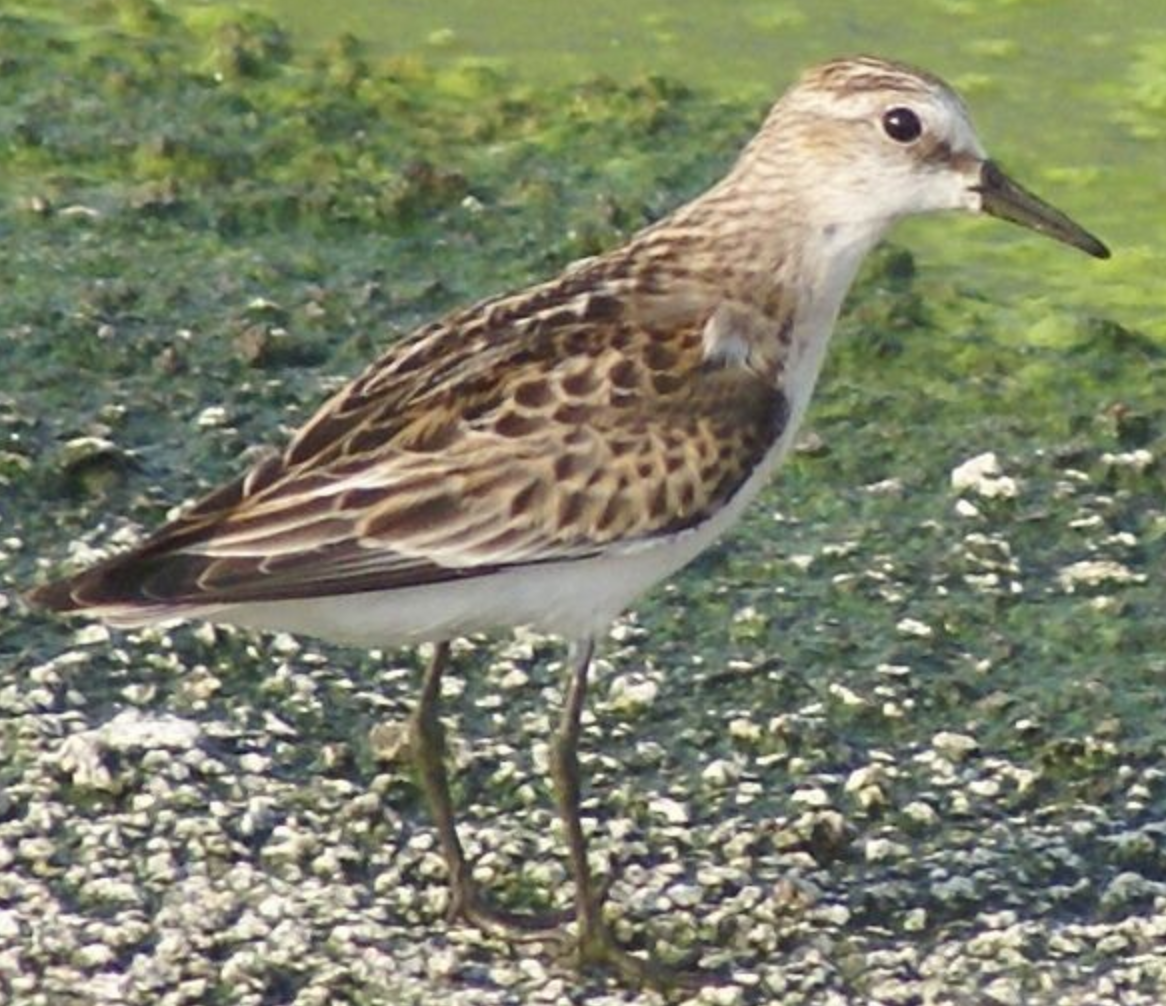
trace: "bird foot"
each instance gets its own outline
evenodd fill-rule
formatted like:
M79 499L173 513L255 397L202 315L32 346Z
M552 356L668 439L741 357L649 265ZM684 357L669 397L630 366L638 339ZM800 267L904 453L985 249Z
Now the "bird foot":
M616 874L614 858L608 873L591 896L587 910L578 913L578 930L572 950L575 965L580 969L595 967L611 970L625 982L636 987L653 989L663 993L674 991L691 992L719 982L716 976L686 967L668 964L649 954L643 955L634 954L621 945L603 914L603 907L606 902Z
M651 954L641 955L632 953L619 943L608 923L596 916L578 934L573 947L574 964L581 970L595 967L613 972L624 982L634 987L652 989L664 994L677 992L688 993L720 983L720 979L712 974L666 963Z
M489 934L502 937L515 942L538 941L550 939L561 939L564 927L574 918L574 912L567 910L544 912L516 912L493 905L481 895L476 884L469 881L451 884L451 901L447 914L451 921L462 920Z
M551 955L579 970L606 970L633 987L654 989L662 993L691 992L719 982L716 976L685 967L667 964L652 956L632 953L621 945L602 913L617 874L613 863L611 871L598 882L590 895L586 911L566 910L543 912L516 912L493 905L482 894L477 884L467 877L451 884L451 901L447 914L451 921L459 920L474 926L488 934L515 943L547 943Z

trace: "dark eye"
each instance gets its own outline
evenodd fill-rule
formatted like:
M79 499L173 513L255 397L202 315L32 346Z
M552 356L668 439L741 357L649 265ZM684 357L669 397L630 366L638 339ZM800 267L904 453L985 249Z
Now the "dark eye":
M888 110L883 114L882 121L883 128L888 137L900 143L910 143L919 138L923 130L922 124L918 116L912 109L905 107L895 107Z

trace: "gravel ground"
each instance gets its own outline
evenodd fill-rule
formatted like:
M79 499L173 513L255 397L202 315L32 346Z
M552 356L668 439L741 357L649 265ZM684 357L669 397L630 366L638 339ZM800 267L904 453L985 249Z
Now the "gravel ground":
M716 984L673 999L705 1003L1156 1004L1166 999L1166 830L1163 770L1125 761L1119 736L1089 735L1066 760L1100 766L1097 802L1066 798L1053 781L1055 764L1019 761L988 750L974 732L941 730L924 739L888 732L886 747L856 748L833 722L857 714L901 721L943 685L905 665L881 665L863 691L829 680L808 691L799 675L777 660L654 664L650 633L631 616L613 628L584 735L595 866L619 860L610 909L628 943L714 972ZM652 1003L661 997L622 989L605 975L576 976L542 946L514 948L444 922L443 862L407 772L391 760L393 728L405 715L417 668L381 654L345 656L282 637L264 640L209 627L122 637L90 625L77 630L70 648L0 687L8 781L0 801L0 990L19 1004L102 1003ZM450 678L446 692L467 844L481 880L515 905L567 905L570 893L541 769L557 699L554 643L521 633L512 642L460 644L457 658L470 674ZM994 458L979 457L953 472L953 521L972 520L987 500L1016 491ZM1105 557L1061 570L1061 589L1114 588L1137 574ZM1040 751L1041 723L1023 718L1011 727ZM932 628L903 618L896 629L904 638L928 641ZM813 579L824 557L798 556L789 565ZM88 689L96 681L117 687L116 699L95 702ZM971 533L972 554L985 554L984 534ZM684 606L684 581L663 593ZM742 606L737 624L760 617Z

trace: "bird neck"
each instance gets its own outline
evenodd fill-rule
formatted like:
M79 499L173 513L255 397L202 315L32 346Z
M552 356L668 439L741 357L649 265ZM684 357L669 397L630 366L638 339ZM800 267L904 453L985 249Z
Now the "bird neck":
M743 365L781 386L792 378L800 385L812 388L842 303L864 257L887 228L876 221L822 221L821 206L799 197L799 187L767 177L769 165L753 165L747 171L740 167L715 188L636 236L620 253L634 288L634 298L654 324L701 325L706 354L711 358Z

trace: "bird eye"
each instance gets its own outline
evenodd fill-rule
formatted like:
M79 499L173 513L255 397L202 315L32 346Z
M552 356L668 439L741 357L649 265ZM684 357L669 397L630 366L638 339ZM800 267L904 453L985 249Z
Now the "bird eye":
M889 109L883 114L882 123L886 135L897 142L905 144L910 143L919 138L923 130L922 124L918 115L912 109L900 106Z

